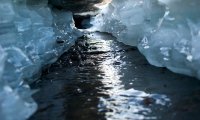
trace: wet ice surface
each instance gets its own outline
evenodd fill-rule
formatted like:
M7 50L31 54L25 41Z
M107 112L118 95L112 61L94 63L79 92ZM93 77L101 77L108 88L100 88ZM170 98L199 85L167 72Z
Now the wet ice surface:
M38 88L41 90L33 96L39 105L39 109L37 113L30 118L30 120L74 120L127 120L150 119L167 119L165 120L173 119L180 120L193 118L194 119L199 119L199 115L200 106L199 102L200 98L200 81L192 78L176 74L162 68L157 68L150 65L148 63L142 55L134 47L126 46L118 42L112 36L105 34L95 33L88 35L89 48L82 53L81 58L85 58L80 62L77 58L78 54L70 56L73 61L64 60L69 58L68 54L65 55L46 72L38 82L32 85L33 88Z

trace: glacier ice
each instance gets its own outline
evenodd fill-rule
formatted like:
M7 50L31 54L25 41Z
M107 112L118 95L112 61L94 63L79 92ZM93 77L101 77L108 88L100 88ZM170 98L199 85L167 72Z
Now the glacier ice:
M74 23L71 12L53 10L47 5L49 0L0 0L1 4L0 5L0 120L25 120L36 111L37 105L31 97L33 93L28 84L32 82L37 79L40 73L41 68L56 61L59 56L64 52L69 49L70 46L74 44L75 40L83 34L75 28Z
M196 78L200 79L200 41L199 43L200 37L200 13L199 15L200 10L199 6L200 2L199 0L138 0L112 0L105 8L101 10L99 15L95 16L92 21L93 26L92 30L95 30L112 33L120 41L126 44L138 47L141 52L147 59L151 64L160 67L166 67L174 72L196 77Z

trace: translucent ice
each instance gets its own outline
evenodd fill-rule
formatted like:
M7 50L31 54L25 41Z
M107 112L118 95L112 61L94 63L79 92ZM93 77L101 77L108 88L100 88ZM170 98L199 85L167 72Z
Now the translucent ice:
M166 67L174 72L196 77L200 79L200 41L199 43L200 37L200 13L199 15L200 10L199 6L200 2L199 0L138 0L113 0L110 4L101 11L99 15L96 16L92 22L94 25L93 29L97 30L111 33L118 38L118 40L130 45L137 46L151 64L160 67Z
M75 28L73 19L72 18L72 13L68 12L52 10L47 6L48 0L0 0L0 66L0 120L25 120L36 111L37 107L36 103L31 99L32 91L27 84L31 83L34 80L39 77L41 68L46 65L50 64L56 61L59 56L69 48L82 33ZM62 40L62 43L57 41Z

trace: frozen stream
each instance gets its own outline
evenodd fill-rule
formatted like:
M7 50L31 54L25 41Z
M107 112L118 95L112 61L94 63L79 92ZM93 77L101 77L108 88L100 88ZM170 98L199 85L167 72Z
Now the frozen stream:
M116 41L115 38L107 34L99 33L93 33L82 39L80 39L78 43L65 54L54 64L46 71L42 74L41 80L31 85L33 89L40 89L40 91L35 94L34 97L39 106L38 111L28 120L129 120L150 119L177 120L200 119L199 113L200 109L200 81L196 79L173 73L163 68L159 68L149 65L145 58L140 54L136 48L125 45Z

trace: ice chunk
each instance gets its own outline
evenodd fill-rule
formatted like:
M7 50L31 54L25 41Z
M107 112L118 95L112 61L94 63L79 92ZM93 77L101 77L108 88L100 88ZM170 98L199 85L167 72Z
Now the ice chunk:
M200 56L199 52L200 44L199 40L200 38L200 16L199 12L200 10L199 6L200 2L199 0L141 0L126 0L122 1L118 0L113 0L110 4L97 15L92 22L94 25L93 30L103 31L111 33L118 38L118 40L123 42L129 45L137 46L151 64L161 67L166 67L174 72L196 77L200 79Z
M39 77L40 73L42 67L48 64L55 62L60 55L64 52L69 49L70 46L74 44L75 40L83 34L75 28L74 23L72 16L72 13L63 11L53 11L47 6L48 0L1 0L0 9L0 119L5 120L25 120L36 111L37 107L36 103L31 99L32 92L28 84L32 82ZM63 40L65 42L60 45L57 41L58 38Z
M117 0L113 0L106 8L102 10L100 14L96 16L92 22L93 26L94 25L93 29L97 30L111 33L118 38L118 40L123 42L127 44L136 46L138 42L138 39L142 38L143 34L150 34L156 27L159 21L163 16L165 12L165 7L164 5L160 5L156 0L151 0L151 2L146 1L142 0L123 0L125 1Z
M5 85L1 90L0 93L0 104L1 102L0 110L1 108L0 114L0 118L3 120L23 120L28 119L31 114L35 111L37 107L36 103L34 103L29 94L30 99L29 97L28 99L30 100L24 99L15 91L10 87ZM27 92L29 91L24 91Z

